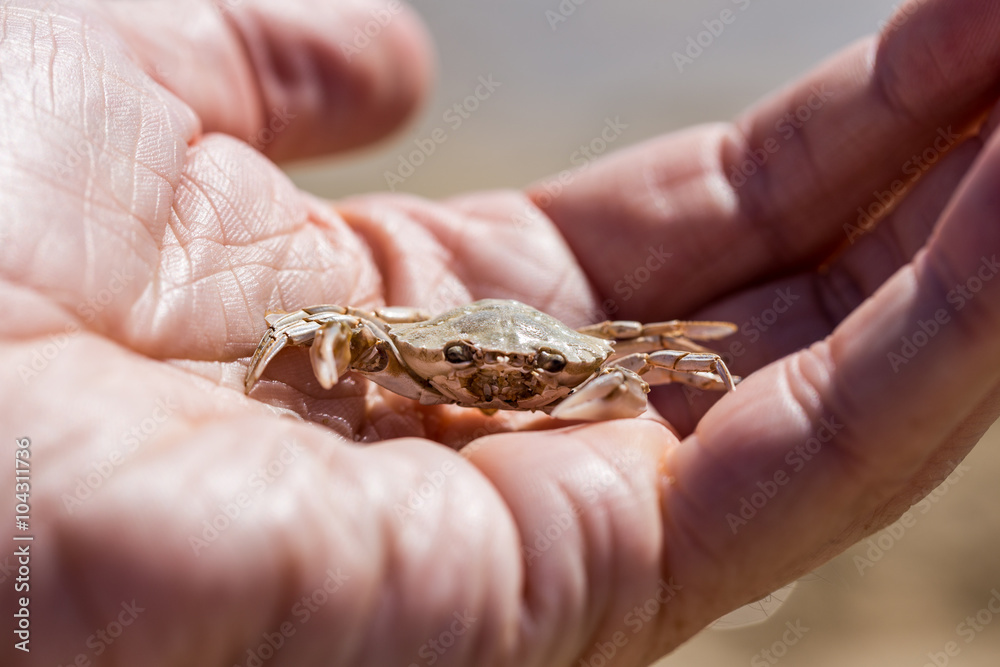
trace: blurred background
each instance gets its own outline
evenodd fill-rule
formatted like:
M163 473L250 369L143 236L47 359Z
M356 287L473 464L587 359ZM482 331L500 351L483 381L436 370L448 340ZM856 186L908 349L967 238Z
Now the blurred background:
M490 2L479 0L413 0L437 42L440 74L435 93L419 118L400 134L371 150L334 161L296 166L289 173L301 187L330 198L388 188L435 198L474 189L521 187L541 177L573 166L574 152L600 135L609 120L625 126L608 148L608 152L690 124L728 119L767 92L787 82L846 45L876 30L890 15L894 3L887 0L842 0L836 3L807 0L677 0L666 4L627 0L553 0ZM762 623L737 629L706 631L657 666L806 665L813 667L935 666L994 667L1000 663L1000 615L987 608L1000 609L1000 429L996 427L936 494L913 509L911 519L858 545L802 580L788 602ZM728 9L732 20L718 35L702 35L703 51L680 69L673 54L684 50Z

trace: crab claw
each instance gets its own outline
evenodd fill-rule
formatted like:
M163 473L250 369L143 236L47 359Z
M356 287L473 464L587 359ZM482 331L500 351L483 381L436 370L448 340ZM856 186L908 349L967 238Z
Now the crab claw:
M645 411L647 403L646 397L649 387L635 372L620 368L616 368L594 378L582 385L554 408L550 414L556 418L568 420L584 420L593 421L636 417Z
M314 374L324 389L331 389L349 369L351 360L351 342L352 334L350 326L346 322L332 321L319 328L310 347L310 358Z

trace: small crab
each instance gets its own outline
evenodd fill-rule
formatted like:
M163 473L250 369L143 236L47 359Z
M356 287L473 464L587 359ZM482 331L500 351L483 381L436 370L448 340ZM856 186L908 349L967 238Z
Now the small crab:
M426 404L455 404L485 410L539 410L561 419L598 420L633 417L645 412L650 384L679 382L701 389L733 390L739 378L731 375L722 358L690 339L711 340L727 336L737 329L732 323L676 321L647 324L629 321L608 321L574 330L553 317L517 301L488 299L462 306L432 318L419 309L391 307L368 311L332 305L313 306L291 313L270 313L265 318L269 326L250 363L244 388L248 394L270 361L287 345L309 345L313 372L322 386L329 390L347 371L353 371L398 394Z

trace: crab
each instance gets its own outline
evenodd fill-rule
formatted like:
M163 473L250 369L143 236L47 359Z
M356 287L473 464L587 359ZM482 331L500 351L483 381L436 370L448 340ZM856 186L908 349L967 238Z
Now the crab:
M309 346L313 371L321 386L329 390L350 370L398 394L426 404L452 404L479 408L488 413L498 410L538 410L560 419L593 421L637 416L645 412L650 385L678 382L700 389L732 391L740 378L733 376L720 356L693 341L719 339L736 331L736 325L727 322L675 321L647 324L631 321L607 321L573 330L557 319L516 300L485 299L453 309L432 318L423 310L390 306L369 311L333 305L312 306L290 313L270 313L264 317L269 327L250 362L244 389L248 395L270 362L285 346Z

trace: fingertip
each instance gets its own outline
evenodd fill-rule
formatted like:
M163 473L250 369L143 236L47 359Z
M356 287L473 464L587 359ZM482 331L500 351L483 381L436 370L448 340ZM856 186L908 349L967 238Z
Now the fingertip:
M371 0L330 6L302 0L298 2L257 2L234 11L230 20L241 36L257 79L263 116L258 134L250 143L276 161L306 158L356 148L376 141L395 131L420 108L430 88L434 70L432 42L425 25L413 9L396 0L387 3Z
M399 0L367 0L323 2L316 0L247 0L213 3L207 0L145 2L141 13L128 3L110 3L101 8L131 49L134 56L154 80L188 104L201 121L204 131L225 133L238 138L277 161L307 158L355 148L379 140L397 129L418 110L426 97L433 77L433 50L430 35L416 12Z

